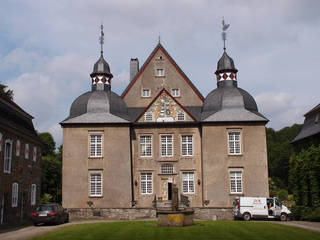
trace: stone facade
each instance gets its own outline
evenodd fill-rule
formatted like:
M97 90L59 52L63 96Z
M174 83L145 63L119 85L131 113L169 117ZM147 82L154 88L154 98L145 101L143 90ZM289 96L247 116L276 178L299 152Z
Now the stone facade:
M0 168L0 220L1 224L6 223L14 223L31 218L32 209L39 203L40 197L41 171L41 148L42 144L33 127L32 121L32 117L25 112L13 102L0 94L0 111L6 114L1 116L0 123L0 157L1 161ZM15 187L15 193L12 192Z
M172 197L171 192L173 185L177 186L180 194L187 196L190 201L190 207L195 209L195 218L210 220L230 219L234 198L238 196L256 196L265 197L269 195L266 139L265 124L269 121L259 113L254 99L245 91L237 87L237 79L217 78L218 89L213 90L205 99L162 46L158 44L154 50L124 91L120 100L113 97L109 85L99 87L103 92L96 94L98 87L78 98L72 105L69 117L61 123L63 131L63 207L68 208L73 218L134 219L155 216L154 203L158 206L169 206ZM226 72L237 73L232 60L225 52L218 65L217 76ZM102 154L98 157L89 157L99 144L102 140ZM112 76L108 64L103 62L109 68L96 74ZM223 63L230 61L232 69L224 69ZM97 97L99 94L105 98L105 108ZM121 115L115 110L118 106L121 110ZM98 176L92 176L94 172L98 172ZM95 196L97 188L99 196ZM95 100L98 107L94 108Z

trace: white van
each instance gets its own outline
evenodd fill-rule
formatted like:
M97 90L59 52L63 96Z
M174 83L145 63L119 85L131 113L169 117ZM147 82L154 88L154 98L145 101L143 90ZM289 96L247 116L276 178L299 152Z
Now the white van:
M246 222L254 218L277 219L284 221L288 220L291 216L291 211L285 206L280 203L276 198L256 197L236 197L233 204L234 205L232 213L235 219L244 219Z

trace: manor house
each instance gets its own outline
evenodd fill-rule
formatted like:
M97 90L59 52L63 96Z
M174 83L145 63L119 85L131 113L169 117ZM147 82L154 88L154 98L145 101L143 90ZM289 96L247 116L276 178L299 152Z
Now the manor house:
M155 216L154 203L165 205L170 203L173 184L178 187L180 193L188 197L197 217L205 219L223 219L231 217L231 210L234 198L238 196L269 196L266 136L265 124L269 121L258 110L255 100L249 93L238 87L237 68L225 48L215 70L215 77L208 86L212 90L205 98L159 42L140 69L138 59L130 59L130 81L121 96L111 91L112 75L109 65L104 58L102 48L100 57L93 67L93 71L90 75L91 90L81 95L72 102L69 115L61 124L63 131L63 168L62 201L63 207L69 209L71 218L131 219Z

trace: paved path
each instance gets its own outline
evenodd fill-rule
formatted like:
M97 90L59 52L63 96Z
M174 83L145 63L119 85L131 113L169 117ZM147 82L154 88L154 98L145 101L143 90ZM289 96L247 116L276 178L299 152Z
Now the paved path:
M103 222L114 222L114 220L109 220L111 221L105 220L87 220L89 221L85 221L73 222L65 224L50 226L31 226L27 227L14 231L3 233L0 234L0 239L3 240L25 240L32 237L43 234L50 231L63 227L76 224L90 223ZM297 227L309 230L314 231L320 232L320 222L310 222L294 221L290 221L284 222L276 221L270 222L269 220L269 223L273 223L285 225L290 226ZM143 219L140 221L156 221L156 219Z

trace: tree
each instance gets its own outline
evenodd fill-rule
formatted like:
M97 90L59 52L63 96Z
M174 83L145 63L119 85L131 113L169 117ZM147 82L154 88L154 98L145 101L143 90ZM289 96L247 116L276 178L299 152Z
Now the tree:
M42 152L43 157L42 160L42 176L41 195L41 199L43 203L54 202L61 202L62 196L62 179L61 181L62 175L62 146L59 147L57 153L55 152L56 144L51 134L47 132L39 133L40 138L43 140L44 144Z
M13 90L8 89L7 91L6 89L8 86L1 84L0 85L0 93L4 94L5 95L12 100L13 100L13 96L14 96Z
M44 143L44 145L42 149L42 155L45 156L51 155L55 155L55 152L56 144L52 136L49 132L43 132L38 134L40 138L41 138Z

